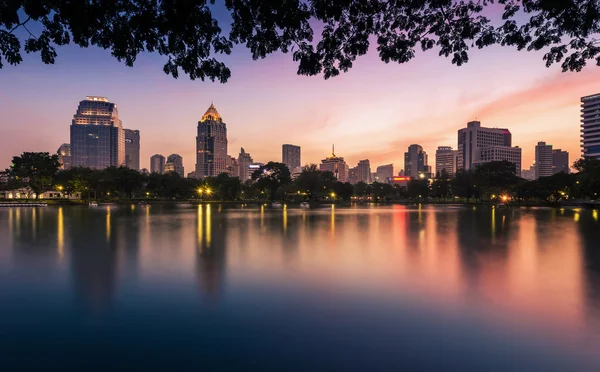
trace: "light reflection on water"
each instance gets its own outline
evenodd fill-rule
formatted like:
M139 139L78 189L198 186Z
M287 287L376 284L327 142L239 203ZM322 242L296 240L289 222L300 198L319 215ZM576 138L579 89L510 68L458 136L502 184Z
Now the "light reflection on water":
M238 369L252 360L256 367L306 370L327 366L337 370L376 368L393 371L402 366L439 366L469 369L508 367L560 369L571 365L583 370L600 360L595 352L600 340L600 233L597 210L547 209L497 209L486 207L344 207L328 206L307 211L289 205L276 210L264 205L239 208L211 204L194 206L132 206L32 208L9 208L0 210L0 234L6 238L0 247L0 302L6 304L0 311L0 346L12 351L16 362L19 348L28 348L43 354L54 342L86 355L86 342L98 339L110 359L120 355L115 346L127 340L133 366L157 363L146 350L157 347L187 363L213 363L223 368ZM183 346L189 342L215 354L194 353ZM48 337L45 345L31 341L42 333Z

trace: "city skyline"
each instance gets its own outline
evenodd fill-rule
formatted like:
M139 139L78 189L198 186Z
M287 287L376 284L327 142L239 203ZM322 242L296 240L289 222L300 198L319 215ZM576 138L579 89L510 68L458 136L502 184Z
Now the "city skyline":
M276 54L261 62L248 63L246 53L239 51L227 57L240 64L231 81L225 84L173 79L153 69L158 61L151 56L144 56L133 70L122 65L100 50L67 47L54 66L43 65L28 57L20 67L7 66L0 76L0 108L5 113L4 120L17 125L3 126L0 138L0 159L7 168L12 157L24 151L47 151L53 154L60 144L68 142L68 123L72 117L73 105L86 95L97 94L108 98L119 105L119 113L125 127L138 129L143 136L140 168L150 168L150 155L180 153L186 169L193 169L195 156L194 140L197 124L212 99L227 120L230 149L246 148L258 162L280 159L281 144L292 143L302 146L303 162L319 164L333 142L350 166L368 158L373 166L392 163L398 171L403 168L403 155L410 143L418 143L431 155L439 145L456 147L456 131L469 121L477 119L486 127L505 127L511 129L514 144L523 149L523 169L534 162L536 142L543 141L569 152L573 161L580 157L580 97L597 93L600 71L588 68L579 73L561 73L558 69L539 67L539 53L500 52L493 48L477 53L469 64L458 68L439 58L423 55L423 64L382 65L371 52L348 73L326 81L319 77L301 77L295 75L293 63ZM104 77L88 76L82 62L103 72ZM523 67L507 73L504 65L509 62L518 63ZM391 83L400 81L415 89L399 89ZM281 89L287 84L297 85L298 92ZM31 101L36 101L39 110L27 110ZM268 111L261 102L271 102ZM371 69L377 63L381 68Z

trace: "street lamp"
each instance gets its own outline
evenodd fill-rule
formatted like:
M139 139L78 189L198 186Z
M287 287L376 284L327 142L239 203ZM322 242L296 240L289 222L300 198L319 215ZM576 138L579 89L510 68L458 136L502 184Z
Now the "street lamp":
M59 185L58 187L57 185L57 190L60 191L64 190L63 189L63 186Z
M419 178L424 179L425 178L425 174L424 173L420 173L419 176Z
M212 192L213 191L209 188L207 188L206 191L207 195L210 195Z
M330 195L332 198L335 198L336 196L335 192L331 192Z

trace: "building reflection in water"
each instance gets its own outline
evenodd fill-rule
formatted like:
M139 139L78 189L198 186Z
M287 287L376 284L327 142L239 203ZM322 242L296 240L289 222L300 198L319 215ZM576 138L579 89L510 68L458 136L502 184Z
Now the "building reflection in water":
M197 214L197 237L196 260L196 272L198 285L201 291L209 302L214 302L218 301L224 284L226 264L226 244L228 221L227 217L220 214L213 216L211 204L199 204Z
M63 207L59 207L57 213L57 248L59 259L62 259L64 255L64 218Z

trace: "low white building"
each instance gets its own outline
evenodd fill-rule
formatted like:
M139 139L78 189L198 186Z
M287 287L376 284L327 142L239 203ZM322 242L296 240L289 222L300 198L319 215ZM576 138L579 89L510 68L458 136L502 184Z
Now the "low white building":
M36 199L36 195L31 189L27 188L20 188L20 189L0 191L0 199ZM80 199L80 193L76 193L69 195L63 192L51 190L52 191L47 191L40 194L38 199L67 199L71 200Z

